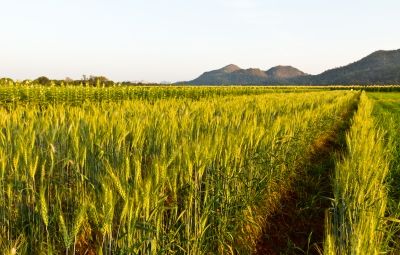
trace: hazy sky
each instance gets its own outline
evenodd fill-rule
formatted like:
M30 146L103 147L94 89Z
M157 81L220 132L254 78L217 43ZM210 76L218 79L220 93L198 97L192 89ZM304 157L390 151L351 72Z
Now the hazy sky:
M276 65L292 65L308 73L316 74L328 68L344 65L357 60L378 49L400 49L400 1L396 0L250 0L49 0L0 0L0 77L10 77L16 79L35 78L41 75L62 79L66 77L79 78L84 74L103 75L115 80L176 81L194 79L204 71L220 68L232 62L243 68L257 67L265 70Z

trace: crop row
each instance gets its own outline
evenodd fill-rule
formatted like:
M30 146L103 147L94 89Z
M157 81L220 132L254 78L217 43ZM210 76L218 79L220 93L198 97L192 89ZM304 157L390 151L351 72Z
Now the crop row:
M385 103L375 103L363 91L358 109L346 138L347 152L342 160L338 160L333 181L333 189L334 195L332 208L327 215L325 248L323 254L396 254L400 251L398 234L400 233L400 224L399 173L399 131L395 120L399 118L398 111L384 109ZM396 94L375 94L375 98L396 96Z

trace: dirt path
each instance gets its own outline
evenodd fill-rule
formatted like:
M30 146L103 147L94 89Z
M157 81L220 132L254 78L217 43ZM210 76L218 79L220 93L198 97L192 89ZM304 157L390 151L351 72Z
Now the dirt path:
M266 254L270 255L281 254L322 254L322 244L324 236L324 232L325 210L330 207L330 202L328 198L332 197L331 178L335 165L335 158L344 151L345 147L344 135L350 124L350 120L355 112L356 104L349 111L343 114L341 119L331 131L320 137L314 142L306 165L301 166L295 179L292 184L293 189L284 194L280 203L280 208L267 218L267 223L264 227L263 233L261 238L257 244L257 250L256 254Z

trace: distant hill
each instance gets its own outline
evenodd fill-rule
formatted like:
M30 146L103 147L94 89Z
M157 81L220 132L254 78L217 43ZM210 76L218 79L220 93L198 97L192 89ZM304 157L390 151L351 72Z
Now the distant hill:
M218 85L241 84L245 85L254 84L263 84L274 83L278 82L281 83L297 77L307 75L296 68L289 66L280 66L274 67L266 71L256 68L242 69L235 65L231 64L220 69L207 72L204 73L197 78L191 81L182 83L194 85Z
M278 84L282 84L287 83L294 79L300 79L301 77L305 77L309 76L309 75L291 66L276 66L266 71L268 78L269 79L265 81L265 84L272 84L274 83Z
M381 50L382 51L377 51L358 61L343 67L328 70L318 75L307 77L302 81L311 84L367 84L400 84L400 50L385 51Z
M197 78L191 81L185 82L180 82L181 84L198 85L225 85L234 84L243 85L258 84L262 85L283 84L293 85L297 84L308 85L324 85L333 84L337 85L358 84L400 84L400 50L384 51L377 51L358 61L343 67L336 68L329 70L317 75L309 75L291 66L277 66L265 71L256 68L242 69L237 66L232 64L217 70L206 72L201 75Z

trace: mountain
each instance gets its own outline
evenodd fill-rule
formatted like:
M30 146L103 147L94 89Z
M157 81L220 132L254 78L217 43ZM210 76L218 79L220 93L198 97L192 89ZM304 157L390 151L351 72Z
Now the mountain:
M270 69L266 71L256 68L242 69L235 65L231 64L220 69L207 72L204 73L197 78L191 81L187 82L183 82L184 84L197 85L220 85L241 84L245 85L258 84L283 83L288 81L291 79L306 75L306 74L295 68L290 66L277 66Z
M272 83L280 84L289 82L294 79L299 79L302 77L306 77L309 75L291 66L275 66L277 67L273 67L266 71L267 74L269 78L265 83L268 84L274 84Z
M304 77L303 81L297 80L301 83L316 84L326 85L325 84L367 84L400 84L400 50L385 51L381 50L373 53L365 57L358 61L345 66L328 70L318 75L308 77Z
M203 85L228 85L232 84L245 85L255 84L264 85L282 84L295 85L327 85L331 84L340 85L352 84L356 85L380 84L400 84L400 48L399 50L383 51L384 50L377 51L360 60L345 66L328 70L318 75L309 75L291 66L277 66L265 71L256 68L244 69L232 64L224 67L220 69L204 73L194 80L186 82L181 82L181 84Z

